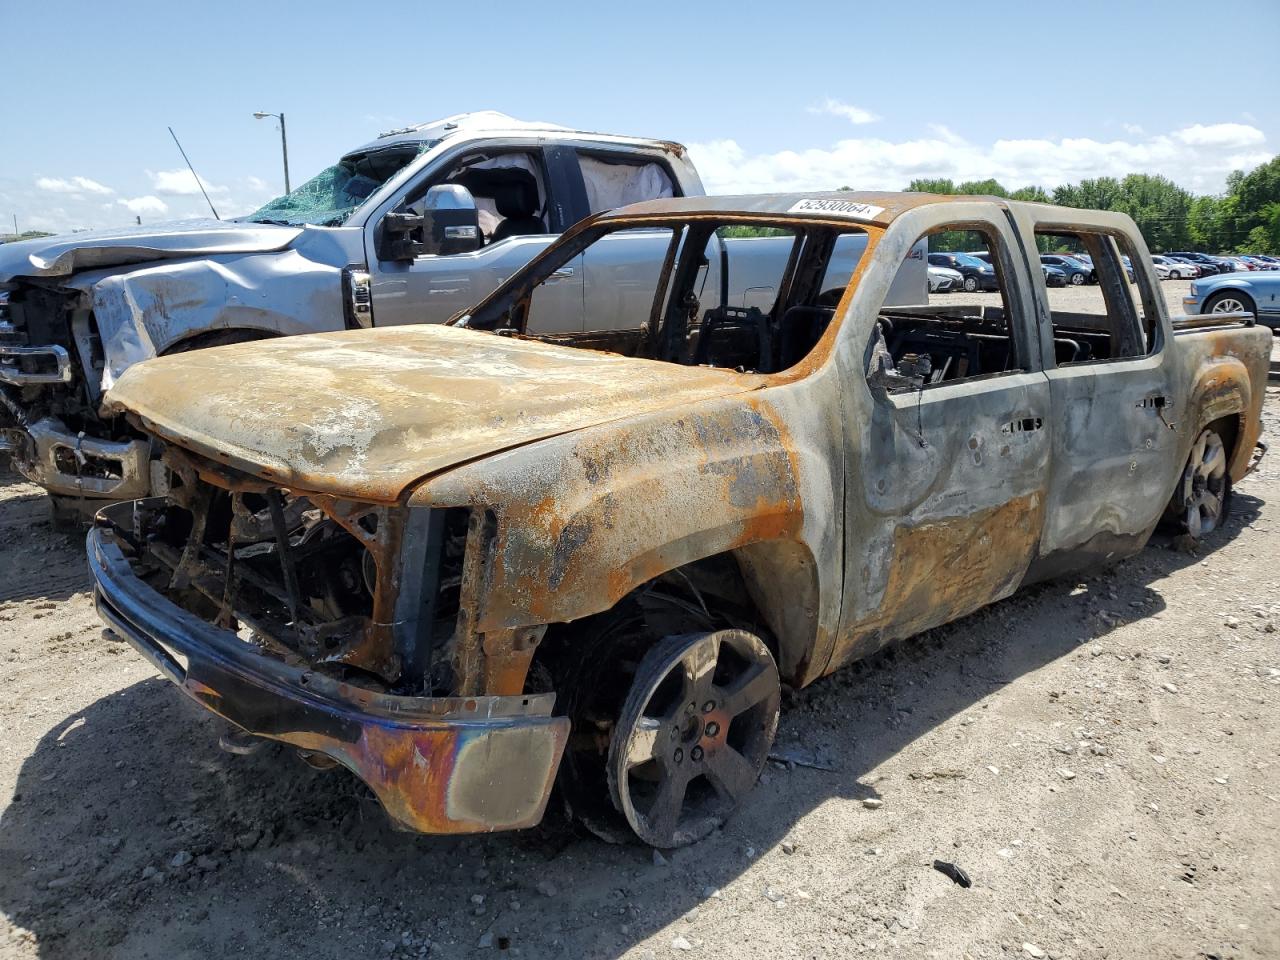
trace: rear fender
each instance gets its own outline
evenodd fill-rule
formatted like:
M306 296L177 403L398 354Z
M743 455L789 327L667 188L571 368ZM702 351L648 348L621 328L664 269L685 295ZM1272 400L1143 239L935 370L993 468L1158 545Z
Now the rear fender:
M1194 428L1185 435L1184 443L1193 443L1203 429L1214 422L1226 418L1233 418L1237 424L1235 435L1237 440L1231 453L1227 470L1235 482L1244 476L1257 439L1258 429L1250 430L1249 413L1253 406L1253 391L1248 370L1242 361L1232 356L1218 356L1202 364L1197 373L1187 410L1191 411Z

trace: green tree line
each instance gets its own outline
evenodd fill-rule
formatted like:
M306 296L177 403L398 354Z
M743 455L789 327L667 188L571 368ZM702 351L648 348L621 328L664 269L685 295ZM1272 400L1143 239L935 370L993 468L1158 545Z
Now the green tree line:
M946 194L977 194L1051 203L1069 207L1109 210L1126 213L1135 220L1152 252L1190 249L1224 253L1280 253L1280 155L1250 171L1235 171L1228 177L1226 191L1220 196L1196 196L1161 175L1131 174L1123 178L1102 177L1056 187L1051 191L1032 186L1010 191L994 179L957 183L945 178L912 180L906 190ZM948 245L972 239L961 233L953 237L945 234L930 241L933 249L961 249Z

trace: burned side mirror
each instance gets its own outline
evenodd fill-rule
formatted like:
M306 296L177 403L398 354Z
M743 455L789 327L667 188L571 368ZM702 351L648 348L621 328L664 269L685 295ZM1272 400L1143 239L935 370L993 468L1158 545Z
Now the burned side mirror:
M441 184L430 187L423 199L386 215L382 220L379 242L379 258L390 261L411 261L423 255L449 255L473 251L481 247L482 239L474 197L465 187L455 184Z

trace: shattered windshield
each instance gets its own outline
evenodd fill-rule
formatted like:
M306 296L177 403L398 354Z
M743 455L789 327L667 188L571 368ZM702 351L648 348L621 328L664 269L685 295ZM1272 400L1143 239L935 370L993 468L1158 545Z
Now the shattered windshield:
M430 147L431 143L410 143L359 154L350 154L287 194L276 198L242 219L252 222L300 225L336 226L341 224L375 192L414 159Z

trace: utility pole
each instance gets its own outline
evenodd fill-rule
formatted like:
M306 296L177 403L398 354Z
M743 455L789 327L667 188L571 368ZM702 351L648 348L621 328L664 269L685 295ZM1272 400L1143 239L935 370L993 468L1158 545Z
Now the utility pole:
M279 119L280 123L285 190L286 195L291 192L287 149L287 139L285 117L283 113L256 112L252 115L257 119L272 117Z

